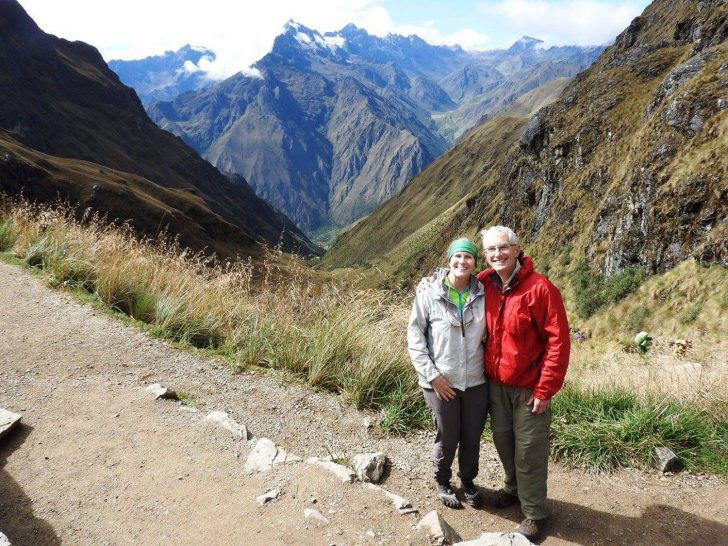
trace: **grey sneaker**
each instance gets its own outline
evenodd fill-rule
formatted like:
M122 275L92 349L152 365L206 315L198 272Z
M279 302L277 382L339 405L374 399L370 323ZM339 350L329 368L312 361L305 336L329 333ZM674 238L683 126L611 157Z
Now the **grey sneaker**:
M478 507L482 504L483 498L481 493L479 489L474 484L473 480L461 480L463 493L464 498L466 503L474 507Z
M504 508L519 502L518 496L509 493L501 489L488 497L488 505L494 508Z
M516 529L515 532L521 534L529 540L532 541L536 540L543 532L545 528L546 519L541 519L537 520L526 518L521 523Z
M449 482L437 482L437 498L446 506L450 508L461 508L462 506L461 502L457 497Z

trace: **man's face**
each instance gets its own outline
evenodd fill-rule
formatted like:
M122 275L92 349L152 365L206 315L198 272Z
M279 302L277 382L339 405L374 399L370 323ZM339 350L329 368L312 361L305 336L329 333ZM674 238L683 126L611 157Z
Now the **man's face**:
M513 271L515 267L517 257L521 251L521 247L516 244L512 246L509 242L507 234L503 233L496 233L488 236L484 241L484 250L485 256L489 264L501 277L510 275Z

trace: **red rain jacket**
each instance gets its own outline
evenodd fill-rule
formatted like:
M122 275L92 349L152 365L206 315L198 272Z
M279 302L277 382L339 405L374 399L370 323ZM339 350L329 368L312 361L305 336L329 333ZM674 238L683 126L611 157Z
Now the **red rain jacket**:
M500 279L492 268L484 271L476 276L485 286L487 337L484 360L485 372L489 380L513 387L533 389L533 395L542 400L549 400L562 386L569 362L570 342L568 321L560 292L546 277L534 271L533 261L528 257L519 257L522 266L508 287L502 290Z

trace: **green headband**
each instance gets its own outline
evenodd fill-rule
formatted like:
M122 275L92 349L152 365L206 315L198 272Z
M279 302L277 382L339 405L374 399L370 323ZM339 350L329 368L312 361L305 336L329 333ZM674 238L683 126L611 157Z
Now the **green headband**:
M477 260L478 253L477 246L473 242L466 238L461 238L453 241L450 245L448 249L448 262L456 252L465 252L471 254Z

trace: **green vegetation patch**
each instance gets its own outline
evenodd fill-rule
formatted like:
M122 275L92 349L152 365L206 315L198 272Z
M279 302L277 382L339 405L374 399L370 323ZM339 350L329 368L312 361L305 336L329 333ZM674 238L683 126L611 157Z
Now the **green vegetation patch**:
M581 466L603 471L624 467L646 468L654 463L654 447L664 446L672 449L684 462L688 470L705 471L728 476L728 424L703 411L681 403L648 397L643 398L622 389L582 390L573 385L567 385L554 399L554 416L552 426L552 453L555 458L573 466Z
M574 293L576 312L580 318L587 319L605 306L618 302L637 289L648 276L647 271L644 267L629 267L605 279L601 275L590 270L586 264L582 262L575 267L571 274L571 282Z

